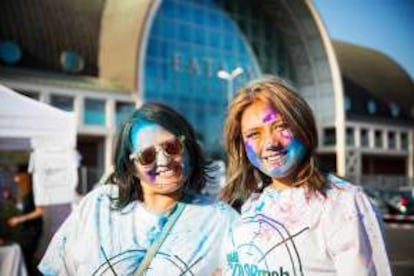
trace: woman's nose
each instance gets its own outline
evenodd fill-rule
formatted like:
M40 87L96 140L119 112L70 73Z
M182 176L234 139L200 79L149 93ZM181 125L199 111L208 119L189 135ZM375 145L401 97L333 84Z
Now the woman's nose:
M170 160L171 157L167 154L163 151L165 150L159 149L161 150L157 150L156 155L156 165L159 166L165 166L169 164Z
M264 149L270 149L276 147L280 145L280 136L279 134L270 132L265 135L264 144Z

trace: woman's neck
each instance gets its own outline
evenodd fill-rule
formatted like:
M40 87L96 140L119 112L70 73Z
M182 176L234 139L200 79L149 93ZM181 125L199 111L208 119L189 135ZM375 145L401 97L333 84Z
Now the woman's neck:
M293 187L293 181L289 181L288 179L277 179L273 178L271 184L272 187L277 190L285 190Z
M179 191L178 192L171 194L166 195L162 194L150 193L144 193L144 204L146 208L152 212L157 213L163 213L167 212L173 208L181 198L182 193L183 192Z

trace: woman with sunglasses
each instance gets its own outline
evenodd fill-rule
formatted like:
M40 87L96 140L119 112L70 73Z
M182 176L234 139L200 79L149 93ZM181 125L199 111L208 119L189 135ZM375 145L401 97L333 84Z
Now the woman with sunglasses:
M86 196L80 203L54 237L39 267L44 275L209 275L221 268L222 258L220 253L223 242L229 234L232 222L238 215L232 208L222 202L210 199L199 194L205 185L209 170L192 128L184 118L172 109L164 105L152 103L146 103L133 114L123 125L120 131L114 154L114 171L110 177L107 185L100 186Z
M271 77L255 81L240 89L230 104L224 131L228 158L227 185L222 192L222 196L226 201L233 202L241 199L245 202L241 209L241 219L234 226L227 250L227 258L226 275L391 275L390 268L380 223L372 206L360 187L355 186L331 174L322 172L316 165L317 130L311 109L304 100L283 80Z

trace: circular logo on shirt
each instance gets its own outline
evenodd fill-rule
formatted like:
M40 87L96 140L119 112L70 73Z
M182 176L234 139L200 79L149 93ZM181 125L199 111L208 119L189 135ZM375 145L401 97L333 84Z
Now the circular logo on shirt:
M296 232L292 233L282 224L262 214L257 214L250 217L245 217L233 235L233 245L234 250L227 255L227 262L232 272L232 275L273 275L280 276L303 275L301 259L294 240L300 235L309 229L308 226Z
M105 256L105 261L94 271L92 275L133 275L136 271L143 260L147 250L128 250L109 258ZM188 262L176 255L172 255L161 252L157 252L152 264L151 263L145 272L149 273L157 267L160 268L168 268L170 275L190 275L194 275L193 269L196 268L198 263L202 260L204 256L200 256Z

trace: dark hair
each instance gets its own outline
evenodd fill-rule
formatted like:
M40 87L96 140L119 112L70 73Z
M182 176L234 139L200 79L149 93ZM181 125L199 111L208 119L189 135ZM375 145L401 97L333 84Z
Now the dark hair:
M24 163L20 163L16 165L16 173L28 173L28 164Z
M119 197L116 201L116 205L121 208L135 200L143 200L142 190L139 179L136 174L136 169L133 161L129 157L132 152L132 145L130 137L131 128L138 120L145 120L159 125L177 136L183 135L185 138L184 144L190 159L191 172L187 181L187 188L199 193L205 186L210 168L196 139L195 132L187 120L172 108L160 103L145 103L130 116L122 125L118 135L115 147L113 163L114 171L109 177L107 183L116 184L119 188Z

